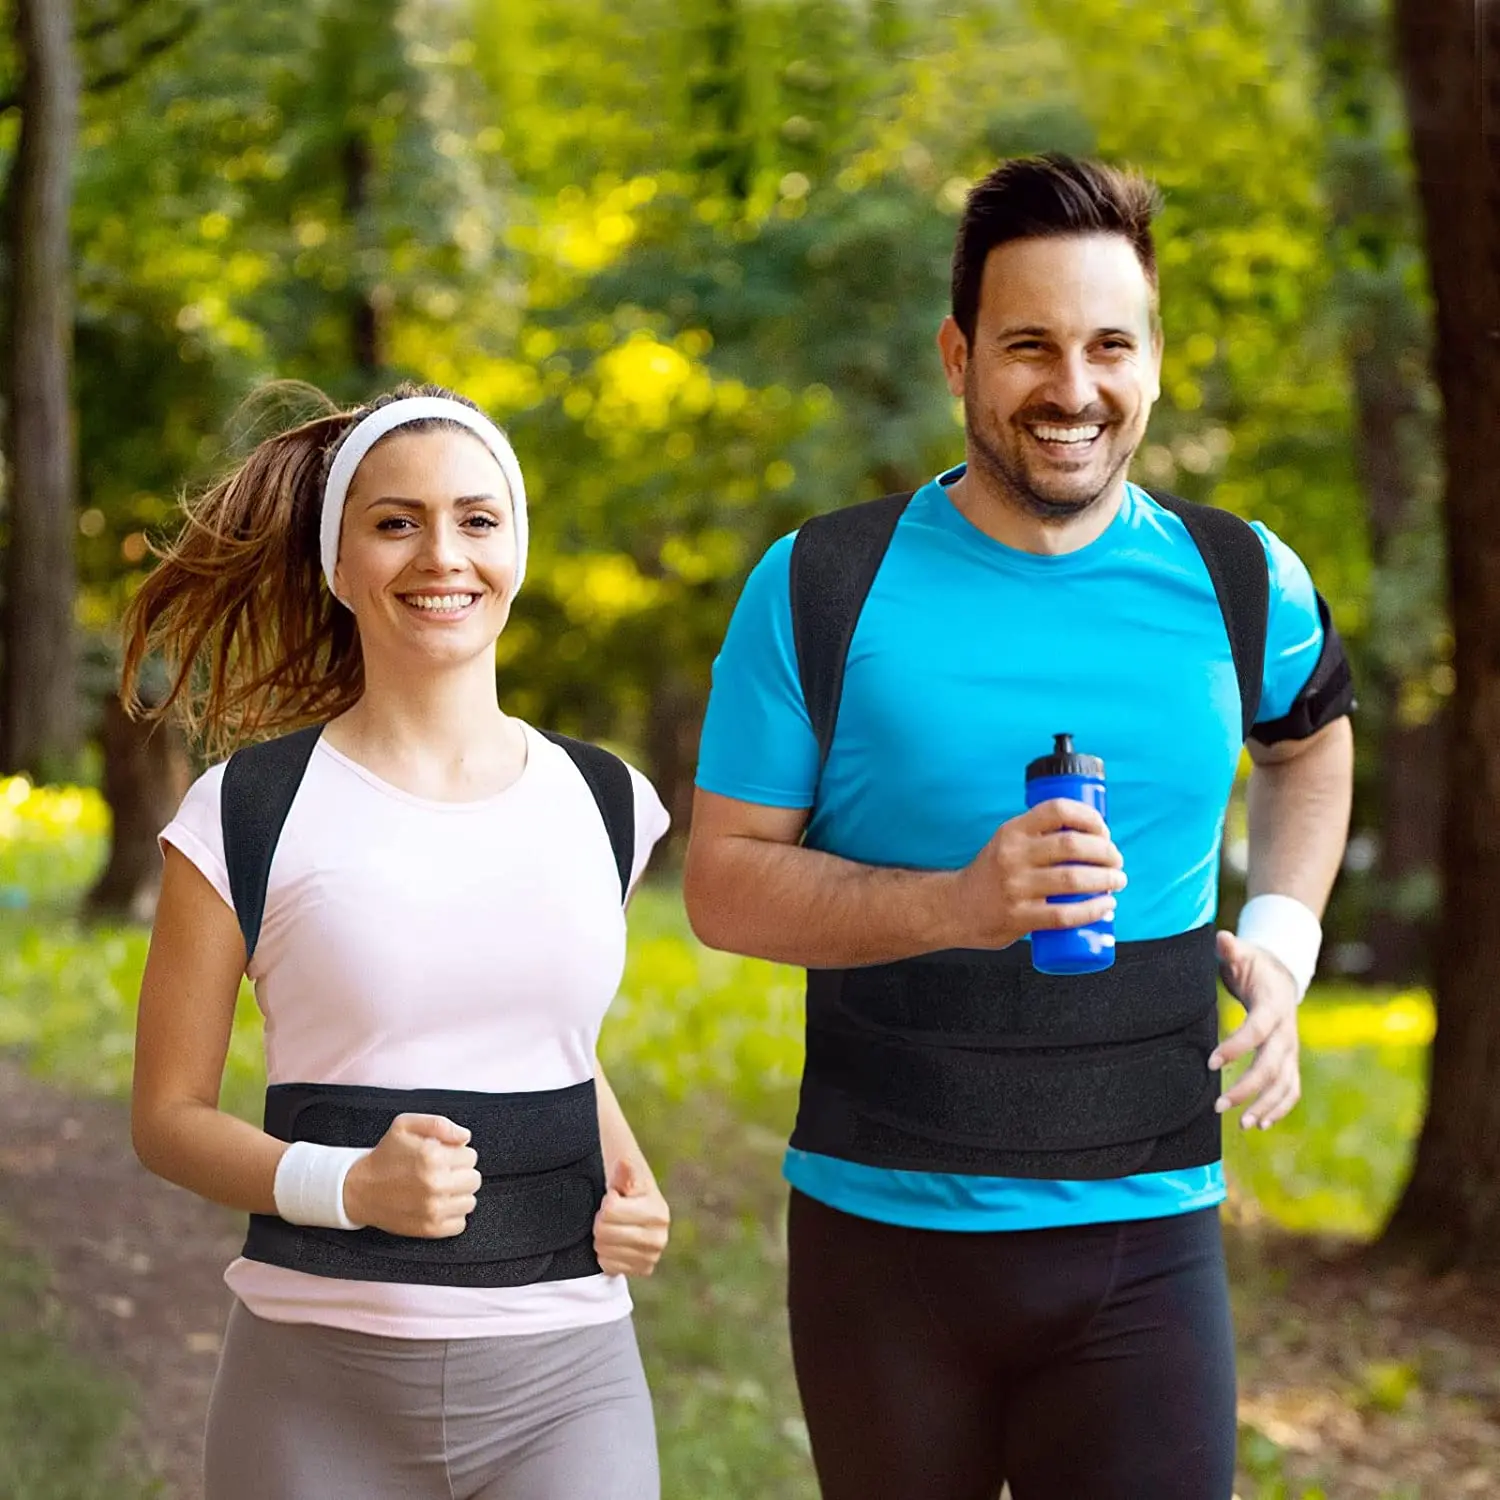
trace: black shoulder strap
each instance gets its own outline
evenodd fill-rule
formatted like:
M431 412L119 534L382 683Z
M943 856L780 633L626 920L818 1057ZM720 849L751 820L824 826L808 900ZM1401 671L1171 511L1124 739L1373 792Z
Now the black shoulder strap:
M1242 712L1242 740L1249 738L1259 710L1262 690L1270 597L1269 569L1261 541L1247 522L1226 510L1185 500L1161 491L1146 491L1159 505L1180 517L1205 562L1224 620L1239 683Z
M805 705L818 743L820 767L828 756L837 719L847 656L863 606L912 491L839 509L810 519L798 530L790 560L790 593L794 643Z
M620 758L596 745L549 731L540 731L566 752L586 783L597 805L612 847L620 879L622 903L628 895L635 854L635 798L629 770Z
M246 949L246 963L255 950L263 917L270 868L280 835L323 726L316 725L236 751L226 764L221 789L221 825L229 884Z

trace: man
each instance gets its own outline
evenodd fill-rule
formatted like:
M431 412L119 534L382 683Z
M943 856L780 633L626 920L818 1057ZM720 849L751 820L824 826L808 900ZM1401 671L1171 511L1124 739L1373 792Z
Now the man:
M1242 1126L1272 1126L1299 1098L1296 1009L1316 961L1321 917L1345 844L1353 775L1348 665L1303 563L1268 530L1138 489L1125 476L1159 392L1161 349L1150 184L1110 167L1052 156L1005 163L971 193L955 250L952 312L937 338L950 391L964 400L966 463L901 499L818 519L771 549L749 578L718 660L703 738L685 892L693 927L708 944L809 969L809 1050L798 1121L789 1152L789 1308L796 1370L823 1495L830 1500L992 1500L1007 1480L1015 1500L1230 1500L1236 1427L1233 1346L1218 1220L1220 1112L1243 1105ZM1109 823L1083 803L1054 800L1024 812L1024 770L1064 729L1107 766ZM1237 935L1213 932L1221 822L1248 729L1250 896ZM1050 978L1030 965L1027 934L1114 918L1116 964L1098 974ZM1218 969L1249 1015L1220 1043L1213 991ZM1225 1093L1218 1069L1253 1052L1253 1063ZM872 545L869 516L890 522Z

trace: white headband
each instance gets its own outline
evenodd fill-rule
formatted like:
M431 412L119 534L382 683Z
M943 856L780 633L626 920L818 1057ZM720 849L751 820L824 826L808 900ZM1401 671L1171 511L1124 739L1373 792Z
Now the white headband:
M443 397L413 397L390 402L378 408L356 425L336 452L324 490L320 524L320 552L323 571L331 592L338 598L334 585L342 518L348 491L359 465L378 442L395 429L414 422L438 418L461 425L482 440L500 466L510 492L515 537L516 559L512 595L520 588L524 575L527 552L528 530L524 484L519 463L507 437L485 416L467 405Z

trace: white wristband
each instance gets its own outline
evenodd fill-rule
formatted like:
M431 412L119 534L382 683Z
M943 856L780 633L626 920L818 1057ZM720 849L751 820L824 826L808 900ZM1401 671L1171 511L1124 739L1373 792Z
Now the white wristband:
M1237 934L1241 941L1260 947L1283 964L1294 977L1300 1002L1313 978L1322 941L1322 928L1317 916L1301 901L1283 894L1262 894L1249 899L1240 913Z
M370 1148L348 1148L298 1141L290 1144L279 1162L274 1180L273 1193L278 1215L291 1224L353 1230L365 1227L352 1221L345 1212L343 1198L344 1183L349 1171L355 1163L370 1153Z

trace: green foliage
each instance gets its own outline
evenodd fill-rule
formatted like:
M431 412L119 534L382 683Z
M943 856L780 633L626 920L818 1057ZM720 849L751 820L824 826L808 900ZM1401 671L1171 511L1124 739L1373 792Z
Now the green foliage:
M739 1115L756 1120L781 1117L801 1075L804 1008L800 973L783 966L704 949L689 936L678 899L665 889L646 887L631 901L629 961L619 995L608 1016L600 1045L601 1057L611 1066L618 1057L640 1089L676 1105L695 1097L712 1096Z
M25 777L0 778L0 906L64 903L87 883L100 864L109 816L97 794L84 789L33 787Z
M840 0L559 0L285 5L225 0L175 50L90 111L80 172L80 411L84 438L86 618L103 631L180 483L217 463L227 412L256 377L297 373L349 397L409 373L459 386L510 423L537 499L533 575L501 657L507 687L523 712L641 742L655 713L692 721L740 579L767 542L813 511L919 480L959 455L959 431L931 343L946 303L947 253L964 186L1001 154L1059 146L1131 160L1159 176L1169 195L1161 230L1168 379L1141 474L1264 517L1306 553L1346 627L1364 619L1365 566L1338 339L1320 313L1330 276L1307 45L1300 25L1240 3L1104 6L845 4Z
M137 928L85 927L72 918L36 918L0 911L0 1047L19 1047L36 1070L76 1090L122 1096L128 1093L132 1071L136 1005L148 945L146 934ZM222 1106L245 1119L260 1122L264 1079L260 1018L247 986L237 1008L221 1098Z
M0 1048L22 1048L37 1071L82 1091L125 1096L130 1086L137 998L148 945L147 934L139 927L85 926L72 914L79 898L97 877L105 856L107 813L97 792L75 788L33 788L21 777L0 780ZM237 1007L222 1096L222 1105L245 1118L259 1121L264 1075L259 1017L247 983Z
M273 275L276 245L254 246L242 229L256 185L284 174L283 117L268 97L268 86L293 48L307 43L303 5L227 2L207 7L198 26L180 46L116 92L87 104L79 162L74 231L78 269L77 390L80 430L83 621L103 631L121 602L120 580L146 559L137 536L166 519L179 487L217 461L220 431L231 404L268 365L266 335L247 315L246 301Z
M1262 1214L1291 1230L1371 1237L1383 1224L1401 1186L1422 1115L1425 1097L1423 1048L1410 1043L1310 1050L1304 1053L1303 1097L1292 1117L1272 1130L1244 1132L1229 1118L1225 1128L1225 1171ZM1315 997L1309 1005L1330 1003Z
M1420 1389L1420 1372L1411 1364L1401 1361L1378 1361L1365 1365L1360 1373L1364 1399L1368 1405L1380 1411L1391 1413L1402 1411L1413 1393Z

